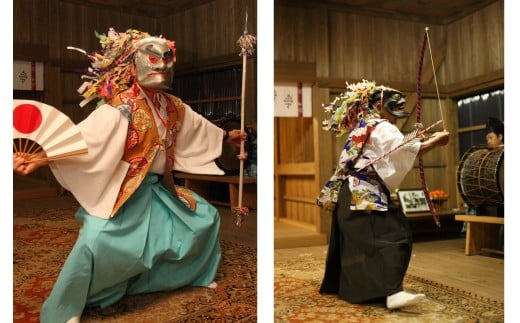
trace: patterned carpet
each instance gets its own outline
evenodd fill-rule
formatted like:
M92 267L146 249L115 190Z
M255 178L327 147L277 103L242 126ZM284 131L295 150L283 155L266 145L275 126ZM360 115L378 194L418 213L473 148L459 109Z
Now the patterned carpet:
M323 275L325 258L310 254L299 257L280 260L275 259L274 278L275 283L274 292L274 299L275 307L274 312L275 322L390 322L465 322L504 322L504 304L461 290L457 290L429 280L409 275L405 277L404 289L413 292L427 294L427 299L419 304L398 310L390 311L382 304L371 304L355 305L341 300L335 295L322 295L318 293Z
M197 288L186 288L175 291L124 297L121 301L105 309L86 309L81 322L257 322L256 282L257 278L256 263L256 249L229 241L221 241L223 257L216 279L218 285L217 289ZM22 205L14 208L13 277L13 322L39 322L39 311L43 302L50 292L62 266L76 239L79 227L73 216L78 206L75 201L61 198L44 207L35 208L30 205Z

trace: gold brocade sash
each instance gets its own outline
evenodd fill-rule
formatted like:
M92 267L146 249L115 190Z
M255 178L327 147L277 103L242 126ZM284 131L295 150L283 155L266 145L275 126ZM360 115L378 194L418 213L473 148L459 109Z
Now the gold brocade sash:
M163 145L163 141L159 136L157 128L151 108L147 103L145 97L132 87L116 96L110 104L113 106L126 105L131 109L129 126L124 154L122 160L128 162L130 166L124 179L111 214L112 218L119 209L137 189L141 184L154 160L159 150ZM196 206L196 201L189 190L176 188L173 182L173 177L172 173L174 161L175 134L181 127L185 112L183 103L180 99L171 95L164 95L167 99L167 114L168 118L167 127L174 135L174 139L166 149L167 159L165 172L163 178L162 183L173 195L177 195L182 202L190 209L194 210Z
M192 191L186 188L181 186L175 185L174 187L175 189L175 193L182 203L192 211L195 211L197 203Z

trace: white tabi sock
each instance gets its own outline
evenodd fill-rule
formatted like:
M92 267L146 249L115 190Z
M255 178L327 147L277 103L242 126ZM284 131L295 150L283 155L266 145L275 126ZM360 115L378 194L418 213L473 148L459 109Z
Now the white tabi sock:
M413 294L406 292L402 291L386 297L386 302L388 309L395 309L407 306L415 305L427 297L423 294Z
M81 314L78 314L78 315L71 317L68 321L67 319L66 323L80 323L80 320Z

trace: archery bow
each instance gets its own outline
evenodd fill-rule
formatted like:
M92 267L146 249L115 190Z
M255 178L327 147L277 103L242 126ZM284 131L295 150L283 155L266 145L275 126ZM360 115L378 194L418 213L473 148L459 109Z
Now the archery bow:
M429 28L426 26L425 31L423 38L419 60L418 67L416 94L416 123L421 124L421 99L422 89L421 85L422 71L424 56L425 49L427 43L428 45L429 51L432 64L435 85L436 87L438 100L441 113L441 119L438 123L442 122L444 128L444 124L442 114L442 108L440 105L440 95L439 95L432 54L428 34ZM440 227L440 223L436 214L436 212L430 197L428 189L426 183L423 160L422 156L419 156L418 158L421 186L424 193L431 214L437 226Z

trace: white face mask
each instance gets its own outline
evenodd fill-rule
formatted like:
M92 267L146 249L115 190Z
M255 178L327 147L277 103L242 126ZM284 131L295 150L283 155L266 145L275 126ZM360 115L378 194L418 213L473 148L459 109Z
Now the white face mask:
M173 78L174 54L171 48L166 43L164 39L151 37L143 40L141 42L135 56L135 60L136 72L138 84L144 88L151 89L164 90L170 88Z

